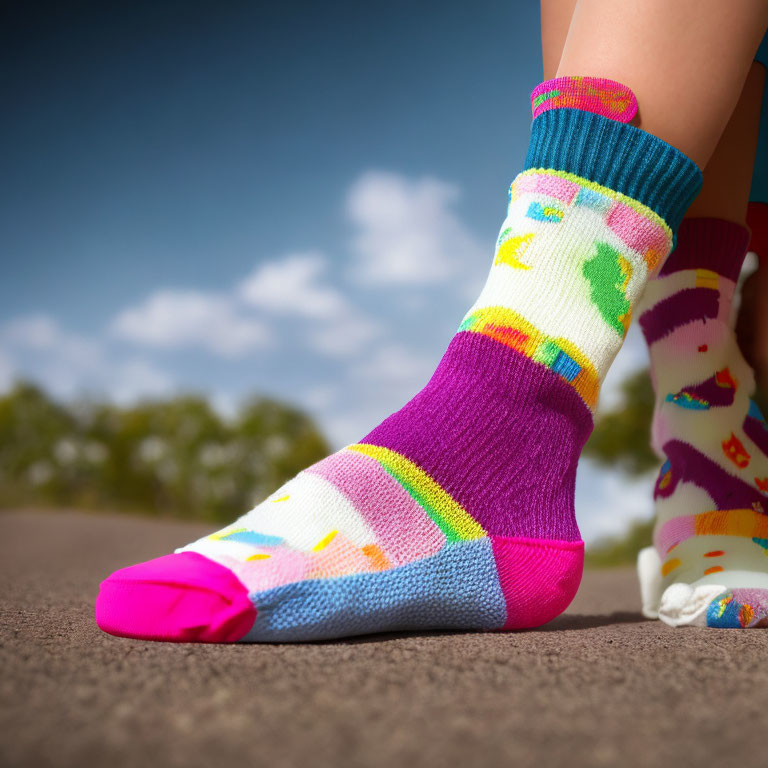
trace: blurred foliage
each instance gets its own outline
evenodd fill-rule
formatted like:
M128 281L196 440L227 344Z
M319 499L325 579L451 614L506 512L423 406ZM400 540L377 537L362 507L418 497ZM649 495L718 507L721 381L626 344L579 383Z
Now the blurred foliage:
M231 421L223 420L201 396L183 396L172 399L148 401L129 407L85 400L65 405L55 402L35 385L21 383L0 399L0 507L39 504L130 510L225 522L246 511L304 468L327 455L331 449L313 421L301 411L271 399L257 397L245 403Z
M639 551L652 544L653 520L641 521L632 522L626 533L613 537L605 537L590 545L585 555L585 566L590 567L611 567L623 565L634 565Z
M650 431L654 405L654 396L648 369L644 369L628 377L621 385L621 403L614 409L600 414L596 421L594 430L584 449L584 454L601 465L615 467L632 476L638 476L657 468L661 463L650 447Z
M33 384L21 383L0 399L0 506L51 505L144 512L219 522L230 522L303 469L327 455L331 449L313 421L301 411L271 399L257 397L245 403L232 420L223 420L202 396L183 396L165 400L147 401L127 408L87 399L67 404L58 403ZM602 465L614 467L635 477L658 467L659 461L648 446L654 398L647 369L628 377L621 387L621 404L597 417L594 431L585 448L585 455ZM603 539L588 548L587 565L597 567L634 563L638 550L651 542L652 521L634 522L624 536Z
M650 432L654 406L654 395L648 368L629 376L621 385L621 401L617 407L598 416L593 433L585 446L584 454L599 464L616 468L631 476L638 476L657 469L661 463L650 447ZM590 546L586 554L586 565L592 567L605 567L634 564L639 550L652 544L653 520L633 522L624 535L602 538Z

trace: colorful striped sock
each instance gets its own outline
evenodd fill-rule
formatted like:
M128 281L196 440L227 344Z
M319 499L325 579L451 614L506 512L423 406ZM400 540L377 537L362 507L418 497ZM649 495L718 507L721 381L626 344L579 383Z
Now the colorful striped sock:
M116 572L102 584L96 608L98 626L112 634L151 639L211 641L303 641L390 630L442 629L513 629L542 625L565 609L576 592L582 573L583 547L574 515L574 485L578 456L589 433L600 384L625 335L634 305L651 273L669 253L675 228L700 184L700 171L682 153L647 133L597 114L573 109L551 109L535 118L525 170L511 184L508 210L486 286L464 320L428 385L411 401L361 440L307 469L229 527L165 557Z
M652 438L655 449L665 460L655 487L657 519L653 547L640 553L639 568L645 615L660 618L668 624L726 627L768 626L768 426L751 396L754 391L754 374L741 354L734 335L733 296L750 237L746 228L719 219L686 219L680 230L677 246L656 279L649 282L639 320L649 346L656 399Z
M630 123L637 113L638 105L635 95L627 86L610 79L579 76L564 76L545 81L535 88L531 95L532 115L534 119L544 112L553 109L572 108L591 112L624 123Z

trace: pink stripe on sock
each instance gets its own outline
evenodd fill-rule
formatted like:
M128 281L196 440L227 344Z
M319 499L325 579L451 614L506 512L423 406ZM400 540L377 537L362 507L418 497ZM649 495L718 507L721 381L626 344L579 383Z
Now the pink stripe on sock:
M650 220L624 203L616 203L608 215L606 221L609 227L623 242L643 256L650 272L654 271L668 252L671 246L671 237L660 224Z
M553 619L566 609L577 592L583 572L584 546L583 541L565 541L491 536L492 544L500 582L507 606L507 620L503 630L539 627Z
M661 558L665 557L672 547L694 536L695 534L695 515L689 515L670 519L658 528L654 536L654 545Z
M311 558L309 553L283 546L274 547L268 558L242 561L226 555L217 556L217 562L231 570L243 584L251 594L306 579L311 565Z
M557 199L567 204L571 203L581 189L580 185L557 176L544 173L535 173L533 174L523 174L516 179L513 186L513 192L518 194L527 193L543 194Z
M629 123L634 117L638 109L637 99L631 89L621 83L603 78L576 76L566 76L545 81L535 88L531 95L532 113L534 119L547 110L561 108L572 108L591 112L624 123Z
M445 536L424 510L403 487L373 458L354 451L342 450L305 470L324 478L346 495L364 520L372 529L391 564L396 567L437 553L445 543Z

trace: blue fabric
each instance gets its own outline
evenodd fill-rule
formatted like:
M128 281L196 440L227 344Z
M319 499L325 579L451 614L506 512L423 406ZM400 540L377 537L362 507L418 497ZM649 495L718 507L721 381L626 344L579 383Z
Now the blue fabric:
M285 540L279 537L262 534L248 529L243 531L237 531L221 536L221 540L232 541L259 546L277 546L283 543Z
M258 613L255 623L243 642L272 642L309 641L386 631L429 629L499 629L505 624L507 616L506 603L500 584L490 538L448 544L437 554L391 570L334 578L305 580L250 595Z
M763 39L761 44L755 56L755 60L763 64L768 69L768 31Z
M552 169L575 174L639 201L653 210L675 231L702 184L701 171L687 156L662 140L633 126L585 111L574 109L553 109L543 113L534 120L525 169Z
M721 603L730 595L732 598L732 593L726 591L714 599L707 608L707 626L719 628L741 628L742 626L739 615L741 606L734 598L722 605Z
M763 94L758 144L754 168L750 197L750 201L755 202L768 203L768 78ZM768 69L768 34L766 34L756 55L755 59Z

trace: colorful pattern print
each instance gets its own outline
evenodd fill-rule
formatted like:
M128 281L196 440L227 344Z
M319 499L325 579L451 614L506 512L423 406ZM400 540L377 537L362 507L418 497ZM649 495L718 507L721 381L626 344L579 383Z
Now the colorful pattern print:
M510 188L508 212L499 237L491 274L481 295L462 322L458 330L485 334L556 372L577 391L591 410L596 406L600 383L620 346L629 325L632 308L644 286L671 248L672 234L664 222L649 209L627 197L571 174L542 170L531 170L519 175Z
M307 469L234 524L178 551L198 553L228 568L243 583L259 612L245 640L306 640L402 627L470 627L493 629L545 621L569 602L579 582L582 542L541 542L492 535L429 475L402 454L379 445L362 443L351 445ZM533 611L515 610L510 579L519 562L534 560L554 581L543 593ZM525 574L515 579L514 589L524 589Z
M664 460L655 488L657 519L654 537L660 572L657 599L661 618L671 624L690 623L721 627L768 626L768 495L762 480L768 473L768 446L765 420L750 396L754 389L754 375L741 355L730 323L736 276L746 251L747 233L739 226L712 219L685 220L679 234L678 245L659 276L648 285L639 320L649 346L656 397L653 431L653 444Z
M602 78L569 76L543 82L532 92L531 99L533 118L550 109L569 108L585 110L624 123L629 123L637 113L638 105L634 93L627 87L618 82Z
M306 470L233 525L180 551L198 553L230 569L245 586L259 614L245 640L312 639L402 627L456 627L495 628L530 625L562 609L575 591L582 547L572 515L572 485L579 448L589 431L602 377L622 342L634 303L672 245L672 232L657 215L630 198L568 173L537 170L524 172L513 182L488 281L426 389L364 439ZM519 429L529 429L530 419L552 436L569 432L569 440L552 439L547 466L535 469L536 476L516 482L515 452L507 436ZM541 401L542 387L569 406L525 415L518 428L509 418L507 381L515 383L514 403L521 412ZM541 488L557 489L559 508L570 510L553 522L549 511L540 509ZM480 461L471 438L479 429L495 449ZM539 593L522 611L517 594L532 577L537 583L524 589ZM534 559L539 563L535 571L515 568ZM442 435L438 450L428 435ZM459 578L437 577L463 569ZM541 572L553 574L548 583L541 581Z
M576 593L583 567L583 546L573 510L578 457L591 430L599 386L623 340L632 311L648 280L670 251L673 235L663 217L676 225L686 202L700 185L700 172L690 160L648 133L573 108L544 114L534 125L525 171L514 180L488 281L425 387L360 441L305 470L232 525L173 554L118 571L103 582L95 610L100 627L113 634L163 640L236 641L305 641L383 631L430 629L515 629L539 626L562 612Z
M504 379L516 382L515 406L539 400L542 386L552 390L552 397L571 399L564 421L549 430L554 434L583 421L578 434L588 435L590 410L596 405L600 383L624 337L632 309L647 280L671 248L672 235L665 223L638 202L571 174L541 170L522 173L511 186L507 216L501 228L491 272L483 292L458 329L458 333L427 388L360 443L348 447L308 469L230 527L183 550L197 552L231 569L246 587L259 613L247 639L307 639L331 636L343 625L347 634L414 624L414 618L392 614L414 605L430 607L420 625L493 628L530 623L508 591L516 561L536 557L552 573L567 563L571 576L562 575L533 602L538 616L565 603L581 544L570 528L562 528L557 542L544 545L520 535L519 521L529 520L539 502L525 491L560 484L575 470L578 448L561 457L562 445L553 446L537 480L514 483L514 451L497 431L515 432L508 419L494 415L509 411ZM496 450L478 464L466 437L480 429ZM435 582L435 574L471 557L474 564L456 583ZM439 451L424 435L442 434ZM562 505L573 507L565 483ZM498 381L499 365L507 366L505 378ZM538 530L528 522L523 529L538 536ZM393 592L402 596L396 607L390 602ZM528 577L517 574L516 589ZM441 423L442 414L451 414L450 423ZM328 600L328 590L344 598Z

